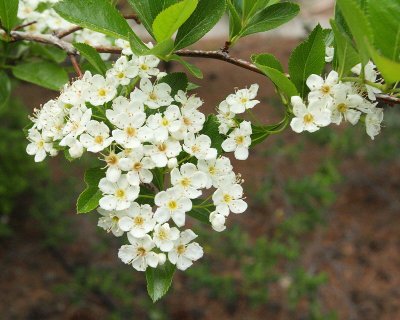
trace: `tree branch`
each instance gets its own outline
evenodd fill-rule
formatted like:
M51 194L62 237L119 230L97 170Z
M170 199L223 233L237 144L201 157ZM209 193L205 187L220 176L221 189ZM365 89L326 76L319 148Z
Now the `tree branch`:
M255 65L247 61L238 58L232 57L226 52L222 51L185 50L179 50L174 53L184 57L194 57L218 60L223 61L259 74L264 75ZM71 43L62 40L58 37L54 35L38 35L25 32L15 31L11 31L11 36L14 41L22 40L38 42L56 46L67 52L70 56L78 54L78 53ZM384 94L376 94L378 101L392 106L396 104L400 104L400 98ZM121 54L121 49L117 47L98 46L94 48L100 53L104 53Z

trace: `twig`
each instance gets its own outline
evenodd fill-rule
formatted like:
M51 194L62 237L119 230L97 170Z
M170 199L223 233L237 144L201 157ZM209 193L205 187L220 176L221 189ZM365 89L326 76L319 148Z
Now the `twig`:
M38 22L36 21L31 21L31 22L17 26L12 30L15 31L16 31L29 26L34 24Z
M75 71L79 78L82 78L83 76L83 74L78 62L75 55L73 54L69 54L70 59Z

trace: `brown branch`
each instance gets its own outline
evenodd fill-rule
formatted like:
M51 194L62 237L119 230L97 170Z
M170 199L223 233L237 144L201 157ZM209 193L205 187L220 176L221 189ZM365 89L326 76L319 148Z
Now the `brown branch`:
M38 22L36 21L31 21L31 22L16 26L13 30L14 31L16 31L24 28L34 24Z
M79 78L82 78L83 76L83 74L78 62L75 55L73 54L69 54L70 59L75 71Z

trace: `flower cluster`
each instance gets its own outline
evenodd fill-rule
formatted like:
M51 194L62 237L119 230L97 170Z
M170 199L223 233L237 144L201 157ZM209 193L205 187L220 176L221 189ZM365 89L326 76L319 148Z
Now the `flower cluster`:
M294 131L299 133L304 131L313 132L332 123L339 125L344 121L349 121L352 125L356 125L362 118L365 123L367 133L372 139L380 133L381 125L383 118L383 110L377 107L376 98L375 94L381 92L376 87L349 81L345 82L339 81L338 73L332 70L325 79L318 75L313 74L307 79L306 83L310 91L308 95L308 103L304 102L301 97L295 96L291 97L291 101L294 117L291 121L290 125ZM364 69L364 79L373 84L377 81L378 74L372 62L369 62ZM359 76L361 72L361 65L357 65L351 71Z
M128 51L129 56L122 55L107 72L105 76L86 72L82 78L66 85L57 99L49 101L31 117L33 124L27 133L30 143L27 148L28 153L35 156L35 161L43 161L47 155L54 156L62 149L69 158L79 158L86 152L98 154L105 164L98 187L102 195L99 201L99 226L119 237L126 233L129 243L120 248L118 255L123 262L130 264L137 270L144 271L149 266L154 268L168 261L183 271L204 255L201 246L193 241L197 236L191 229L185 229L187 215L193 210L202 210L207 213L213 230L224 231L226 219L231 212L238 214L248 209L243 197L242 179L234 173L230 159L220 154L205 129L206 117L199 109L203 103L201 99L181 89L172 95L172 88L164 81L166 74L158 70L159 59L154 56L136 56ZM237 159L247 159L250 142L251 122L243 121L232 124L226 134L226 138L222 145L223 150L234 153ZM253 100L258 87L254 85L249 89L243 89L228 97L224 102L234 113L241 113L259 102ZM204 194L206 199L199 199Z

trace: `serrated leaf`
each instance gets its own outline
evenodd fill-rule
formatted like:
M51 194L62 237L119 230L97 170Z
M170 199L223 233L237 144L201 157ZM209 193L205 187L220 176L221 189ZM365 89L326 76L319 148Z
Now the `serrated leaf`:
M147 267L146 272L147 290L149 295L153 302L155 302L165 295L168 291L172 283L173 276L175 271L176 267L168 261L163 265L156 268Z
M107 67L105 63L101 58L100 54L94 48L89 45L85 43L73 43L74 46L80 53L95 69L99 74L104 75L105 75L106 71L107 71Z
M357 46L362 62L365 66L369 59L369 43L373 43L372 38L373 32L370 24L365 15L358 2L354 0L337 0L337 4L343 16L350 31L353 36Z
M263 72L275 85L279 90L281 92L286 95L289 100L291 96L295 96L299 95L295 85L283 72L278 69L276 69L277 65L274 61L269 54L261 54L259 55L253 55L252 60L259 70Z
M77 213L87 213L92 211L98 207L100 199L102 198L102 194L98 187L99 181L105 176L104 171L100 168L91 168L86 171L85 174L84 180L87 186L87 187L80 195L77 201Z
M181 72L178 72L174 73L170 73L165 76L161 78L159 82L163 83L167 83L171 88L172 89L171 96L174 97L179 90L181 90L186 91L188 84L188 78L186 74Z
M0 110L8 103L11 92L11 83L9 78L5 72L0 70Z
M169 57L169 60L172 60L180 62L189 72L197 78L201 79L203 78L203 74L201 70L196 66L190 63L183 59L179 56L175 54Z
M33 83L38 85L52 90L59 91L69 80L67 72L62 68L58 65L52 62L44 61L39 62L32 62L20 64L12 68L13 75L18 79Z
M175 48L176 50L187 47L201 39L204 35L212 29L221 18L225 12L226 4L226 0L200 0L198 4L196 9L187 21L179 28L175 41Z
M154 19L152 27L155 38L158 42L160 42L171 38L172 36L185 21L189 18L196 8L199 0L184 0L171 6L159 13L155 19Z
M158 0L154 1L144 0L128 0L129 3L134 10L134 12L138 15L141 22L148 32L154 37L152 29L153 22L156 17L160 12L181 0Z
M18 20L17 16L18 10L19 1L17 0L0 0L0 17L1 25L8 31L9 31L17 24Z
M263 32L274 29L289 21L295 17L299 12L299 7L296 3L284 2L283 3L279 3L269 6L263 10L259 11L256 15L252 17L241 33L240 32L241 37L259 32Z
M133 53L139 56L144 55L149 49L143 42L136 34L136 33L133 32L129 34L129 40L131 49Z
M351 68L360 63L360 59L350 40L345 32L341 32L338 27L335 21L331 20L332 29L334 33L335 47L335 54L338 61L338 66L337 71L340 78L348 73L351 69Z
M219 155L223 153L222 144L224 140L224 138L219 132L219 122L216 116L212 114L210 114L207 118L201 131L200 134L204 134L210 137L211 141L211 147L217 149L218 155Z
M61 63L66 59L67 55L65 51L59 48L54 46L50 46L36 43L31 43L30 46L32 53L47 59L49 59L57 63Z
M88 29L103 33L112 37L128 40L132 29L116 8L107 0L64 0L59 2L53 7L60 16L68 21Z
M325 47L322 29L318 24L308 38L297 47L292 53L289 60L289 71L291 79L296 86L302 97L304 97L308 90L306 83L307 78L312 74L320 75L325 65Z

